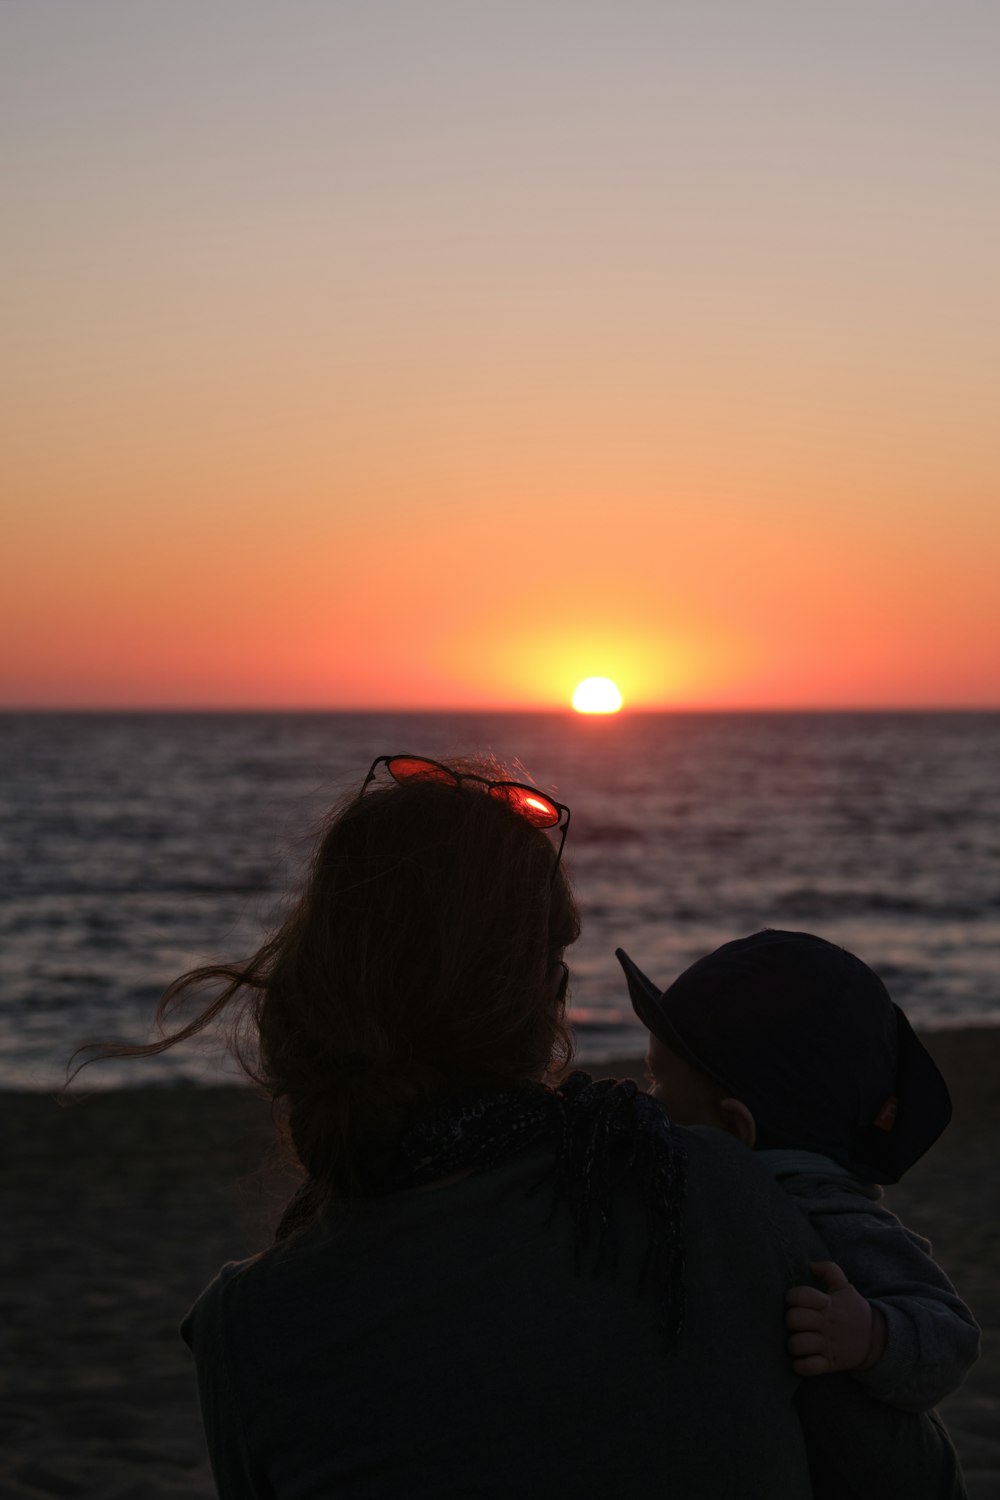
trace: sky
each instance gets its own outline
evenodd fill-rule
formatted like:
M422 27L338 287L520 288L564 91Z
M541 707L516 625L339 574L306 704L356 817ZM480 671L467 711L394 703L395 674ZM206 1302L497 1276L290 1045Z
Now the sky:
M633 708L1000 707L1000 446L996 408L1000 352L1000 6L973 0L784 0L272 0L5 0L0 12L0 139L5 228L0 244L4 339L0 706L17 707L545 708L566 705L580 677L608 675Z

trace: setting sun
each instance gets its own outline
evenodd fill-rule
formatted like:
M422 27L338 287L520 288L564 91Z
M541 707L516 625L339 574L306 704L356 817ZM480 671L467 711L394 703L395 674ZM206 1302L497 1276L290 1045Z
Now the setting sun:
M612 680L602 677L591 677L580 682L574 692L572 699L572 707L579 713L615 713L622 707L622 696L617 686Z

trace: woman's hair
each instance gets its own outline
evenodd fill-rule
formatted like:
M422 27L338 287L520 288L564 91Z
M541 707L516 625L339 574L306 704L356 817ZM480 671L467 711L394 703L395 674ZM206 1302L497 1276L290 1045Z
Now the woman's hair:
M279 1128L322 1195L357 1192L378 1174L405 1124L451 1092L523 1082L566 1064L572 1052L559 957L579 934L579 918L566 875L547 836L474 782L455 786L416 780L374 787L335 808L323 830L302 890L277 932L245 963L208 965L183 974L167 988L156 1011L160 1040L136 1047L90 1044L88 1058L152 1055L192 1037L223 1016L228 1019L229 1044L241 1068L271 1098ZM171 1029L167 1022L194 993L219 985L223 988L186 1024ZM496 781L509 778L495 762L451 760L449 765Z

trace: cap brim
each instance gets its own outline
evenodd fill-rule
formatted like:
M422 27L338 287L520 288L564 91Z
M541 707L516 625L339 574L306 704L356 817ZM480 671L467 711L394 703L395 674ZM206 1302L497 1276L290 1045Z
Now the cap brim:
M659 1004L661 996L660 990L635 964L623 949L615 949L615 954L624 972L633 1009L646 1028L655 1034L658 1030L662 1017Z
M619 948L614 952L625 974L633 1009L640 1020L650 1033L672 1051L691 1065L726 1087L731 1086L715 1069L707 1065L676 1030L669 1018L665 1001L665 994L637 967L624 950Z

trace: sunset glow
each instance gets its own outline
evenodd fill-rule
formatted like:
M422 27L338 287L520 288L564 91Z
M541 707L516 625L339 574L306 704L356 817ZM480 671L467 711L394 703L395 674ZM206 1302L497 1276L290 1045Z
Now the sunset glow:
M622 706L622 694L613 681L604 677L590 677L580 682L574 692L571 705L578 713L593 714L606 714L618 712Z
M580 679L610 671L631 710L1000 705L995 330L1000 320L1000 218L983 198L1000 129L1000 7L915 9L902 32L886 0L827 16L822 8L605 6L331 6L253 6L239 28L216 6L126 6L93 0L84 8L18 4L0 8L0 122L8 200L0 270L7 297L0 705L563 710Z

